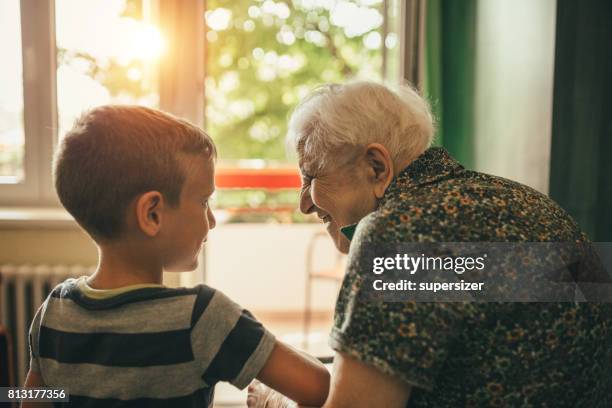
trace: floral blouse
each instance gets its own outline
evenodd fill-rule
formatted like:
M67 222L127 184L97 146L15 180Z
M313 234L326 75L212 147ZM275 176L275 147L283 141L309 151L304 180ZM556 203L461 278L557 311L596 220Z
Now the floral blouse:
M583 241L588 240L573 219L551 199L524 185L505 179L465 169L442 148L434 147L429 149L402 171L390 185L377 210L365 217L358 225L352 240L347 271L338 297L330 343L332 347L403 381L412 387L408 407L612 407L612 309L610 303L509 303L373 302L365 299L364 275L371 272L360 266L355 254L364 245L406 242L528 242Z

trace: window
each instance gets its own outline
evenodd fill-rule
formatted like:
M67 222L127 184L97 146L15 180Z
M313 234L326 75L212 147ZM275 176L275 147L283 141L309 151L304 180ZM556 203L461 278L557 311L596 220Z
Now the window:
M55 130L54 107L55 98L52 76L49 70L55 65L52 53L54 41L49 35L52 29L50 2L21 2L17 0L1 1L0 10L0 48L3 53L3 63L0 69L2 89L0 100L0 150L2 173L0 180L0 195L2 204L51 204L53 200L50 171L51 163L51 154Z
M0 205L57 205L51 179L52 154L57 142L81 112L93 106L108 103L140 104L164 109L204 125L217 144L221 159L217 180L220 186L217 202L221 208L234 209L233 220L265 220L268 212L279 213L278 220L294 220L299 180L295 164L286 158L284 143L286 121L291 110L314 86L325 82L344 81L352 77L378 80L397 76L400 0L297 0L293 1L253 0L89 0L43 0L35 3L16 0L0 1L0 50L9 62L0 68L0 81L3 91L0 102Z
M0 53L5 61L11 61L0 64L0 110L0 184L20 183L24 178L24 137L23 114L23 88L20 13L19 6L20 0L7 0L0 2L0 25L3 29L0 38Z

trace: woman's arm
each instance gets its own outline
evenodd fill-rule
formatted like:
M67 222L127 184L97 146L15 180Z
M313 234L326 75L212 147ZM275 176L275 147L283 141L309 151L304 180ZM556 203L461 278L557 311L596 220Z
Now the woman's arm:
M343 353L337 353L334 359L334 367L331 382L331 388L327 399L321 408L369 408L374 407L397 408L406 408L410 395L411 387L405 383L357 360ZM274 391L259 384L249 388L249 398L246 404L252 408L294 408L295 404ZM307 408L306 404L302 403L299 408Z
M267 362L257 377L258 380L302 405L309 406L321 406L327 398L330 384L330 375L326 368L316 359L291 347L284 343L277 341L275 346Z
M406 408L411 389L409 385L373 367L367 365L355 359L344 353L336 353L334 360L334 365L329 396L322 408L362 408L371 407Z
M44 387L45 385L43 382L42 378L39 373L29 370L26 379L24 387ZM22 402L20 406L23 408L50 408L54 405L52 403L30 402Z

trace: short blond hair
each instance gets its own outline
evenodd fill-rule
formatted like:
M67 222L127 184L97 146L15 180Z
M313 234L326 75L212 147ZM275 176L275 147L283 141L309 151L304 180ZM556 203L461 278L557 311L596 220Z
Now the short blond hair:
M137 195L154 190L159 191L171 206L178 206L185 175L178 157L179 153L200 154L207 158L216 157L216 149L212 140L205 132L188 122L158 110L137 106L106 105L92 109L81 116L63 139L55 155L53 172L56 190L62 204L81 226L95 240L107 240L117 238L123 231L126 208Z
M321 169L332 163L341 164L341 160L350 160L352 152L371 143L379 143L388 148L395 163L414 159L426 150L431 145L434 133L434 122L428 102L409 86L401 86L395 91L388 87L374 82L361 81L341 85L337 84L327 84L316 89L298 105L292 114L288 125L287 144L290 149L296 150L300 157L316 161L316 168Z

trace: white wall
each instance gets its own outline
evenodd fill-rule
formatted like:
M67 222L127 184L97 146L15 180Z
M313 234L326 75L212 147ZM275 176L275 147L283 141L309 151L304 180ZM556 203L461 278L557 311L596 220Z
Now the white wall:
M476 170L509 178L531 186L546 194L548 189L553 87L556 0L485 0L478 2L477 18L476 101L475 125L476 149Z
M217 226L209 235L206 250L206 282L211 286L221 290L244 307L253 310L278 311L301 311L304 307L304 291L306 279L306 254L308 242L315 232L323 230L321 224L272 225L264 224L227 224ZM335 303L339 284L325 281L316 281L313 287L313 310L330 310ZM333 265L337 251L330 240L326 238L316 246L315 268L324 268Z

